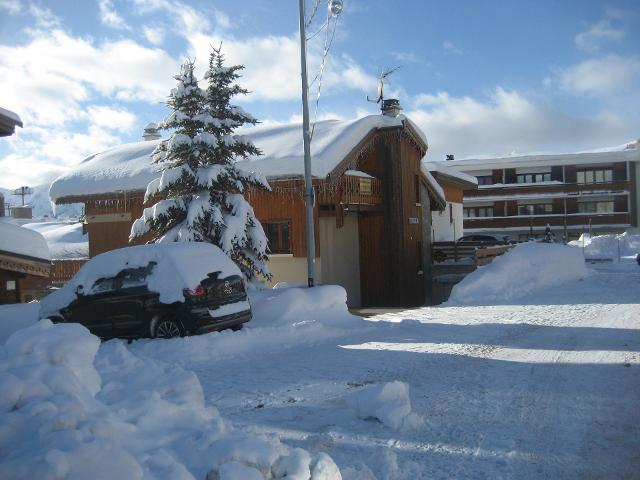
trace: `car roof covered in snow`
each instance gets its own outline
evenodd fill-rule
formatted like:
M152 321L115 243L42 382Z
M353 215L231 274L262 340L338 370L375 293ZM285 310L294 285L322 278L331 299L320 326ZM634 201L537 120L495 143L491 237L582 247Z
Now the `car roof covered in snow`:
M124 269L146 267L152 262L156 263L148 277L146 284L150 291L159 293L161 303L184 302L183 288L194 289L209 273L220 272L220 279L232 275L240 275L240 270L232 260L218 247L208 243L196 242L174 242L162 244L149 244L122 248L100 254L88 261L66 285L41 300L41 315L47 317L75 300L77 287L82 285L85 294L90 294L95 283L98 279L113 277Z
M34 259L50 261L50 252L46 241L42 234L37 232L6 221L0 221L0 252L4 252Z
M70 172L58 178L52 183L49 194L53 201L64 198L136 190L145 190L149 182L159 176L159 166L151 163L150 155L161 140L151 140L121 145L86 158ZM330 120L320 121L315 124L311 145L312 165L312 176L324 178L371 132L377 129L409 126L427 149L427 139L416 125L403 115L396 117L381 115L371 115L353 120ZM302 176L304 172L302 129L302 124L260 125L239 130L238 134L251 141L262 151L263 155L237 162L238 168L259 173L270 179Z

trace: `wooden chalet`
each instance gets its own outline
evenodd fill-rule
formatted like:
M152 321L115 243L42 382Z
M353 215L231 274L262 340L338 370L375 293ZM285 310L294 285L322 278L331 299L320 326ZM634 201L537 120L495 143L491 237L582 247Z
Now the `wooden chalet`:
M5 221L0 221L0 304L28 302L38 297L49 281L51 265L47 243L43 236L39 233Z
M426 139L420 130L405 116L373 115L352 121L322 121L315 125L312 142L312 170L315 199L314 211L317 279L320 283L341 285L347 290L349 306L408 306L424 304L430 282L428 267L430 263L431 213L446 207L443 190L420 164L428 148ZM265 174L273 192L250 191L246 194L267 234L271 250L269 266L276 282L306 284L306 239L301 125L259 126L241 132L263 151L264 155L237 163L240 168ZM88 158L71 173L55 180L49 193L55 204L84 202L90 256L127 245L131 223L142 214L144 193L148 182L160 175L148 158L158 139L120 146Z

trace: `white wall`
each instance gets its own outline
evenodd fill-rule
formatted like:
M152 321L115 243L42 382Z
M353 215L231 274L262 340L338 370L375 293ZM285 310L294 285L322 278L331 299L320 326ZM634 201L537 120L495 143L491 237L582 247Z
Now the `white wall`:
M344 218L344 226L337 230L335 218L329 217L319 217L320 237L320 249L322 261L322 271L321 282L325 284L337 284L343 286L347 293L347 302L350 307L357 307L361 305L359 258L358 219L356 213L349 213Z
M461 203L447 202L447 206L445 210L441 212L437 211L432 212L432 241L454 241L463 235L463 207ZM452 209L453 215L453 222L450 221L450 209Z
M266 284L270 287L279 282L285 282L297 284L307 285L307 261L306 257L293 257L293 255L269 255L268 266L273 276L272 281ZM315 268L316 272L316 282L320 278L322 269L320 259L316 258Z

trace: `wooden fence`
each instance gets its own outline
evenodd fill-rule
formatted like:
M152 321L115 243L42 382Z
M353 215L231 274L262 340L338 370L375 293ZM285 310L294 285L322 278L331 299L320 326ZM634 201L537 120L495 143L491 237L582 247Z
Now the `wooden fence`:
M436 264L441 263L466 263L478 266L485 265L491 262L495 257L503 254L514 246L512 245L491 245L486 242L470 242L433 242L432 247L432 263Z
M60 260L53 260L50 279L50 283L52 286L59 287L67 283L89 259L62 259Z

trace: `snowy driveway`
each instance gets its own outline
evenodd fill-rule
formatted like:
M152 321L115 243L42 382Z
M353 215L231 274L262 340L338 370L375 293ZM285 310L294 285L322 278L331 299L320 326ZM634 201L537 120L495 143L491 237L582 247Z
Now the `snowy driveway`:
M325 451L338 463L344 479L494 478L640 478L640 269L631 263L593 268L587 279L540 292L511 305L425 308L354 321L346 328L319 331L302 324L293 334L291 329L274 329L271 336L261 328L259 343L252 339L252 330L218 336L212 341L198 339L159 348L140 341L130 347L134 352L176 362L198 374L207 401L238 428L249 433L276 435L285 443L312 451ZM376 421L358 419L347 398L363 386L399 380L410 385L413 411L425 419L421 429L397 432Z

